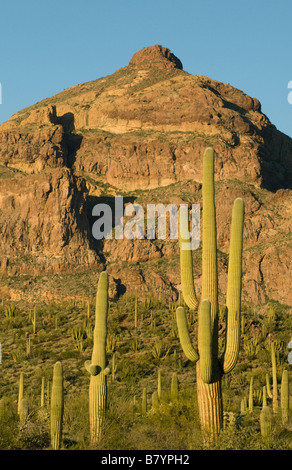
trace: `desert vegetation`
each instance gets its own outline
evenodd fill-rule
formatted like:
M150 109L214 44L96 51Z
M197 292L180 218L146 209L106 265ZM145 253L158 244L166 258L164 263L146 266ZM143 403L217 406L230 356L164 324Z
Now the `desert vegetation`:
M291 339L291 315L285 305L269 301L265 305L241 304L242 254L242 233L244 217L244 202L240 199L235 199L231 228L227 294L225 305L218 302L218 281L213 166L213 152L209 149L205 152L203 187L202 292L200 300L194 288L191 251L180 250L182 290L175 301L166 301L162 291L155 295L125 294L116 299L109 299L108 273L104 270L99 276L96 296L78 296L58 301L14 302L3 300L0 306L1 356L0 449L59 449L166 450L223 449L250 450L263 449L292 450L291 401L289 397L289 378L288 345ZM181 222L187 224L187 219L182 217Z

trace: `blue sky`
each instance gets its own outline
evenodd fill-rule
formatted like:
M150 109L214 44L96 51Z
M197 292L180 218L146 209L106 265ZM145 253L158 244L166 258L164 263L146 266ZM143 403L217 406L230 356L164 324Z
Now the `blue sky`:
M81 83L111 74L119 68L127 65L134 53L144 47L159 44L169 48L182 62L185 70L193 74L200 74L232 85L261 101L263 111L278 129L292 137L292 104L288 103L288 84L292 79L292 0L247 0L243 1L219 0L85 0L81 1L71 0L1 0L0 19L0 81L2 85L2 103L0 107L0 122L4 122L14 113L77 83Z

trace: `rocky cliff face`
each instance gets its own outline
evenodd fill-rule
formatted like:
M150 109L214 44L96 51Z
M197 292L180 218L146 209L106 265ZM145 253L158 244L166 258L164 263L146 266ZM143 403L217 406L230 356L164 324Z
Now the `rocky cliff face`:
M246 204L244 267L244 299L261 304L270 298L292 306L290 261L292 256L291 226L292 214L292 140L277 130L262 112L259 101L228 85L200 75L192 75L183 70L181 62L168 49L157 45L137 52L126 67L116 71L113 75L75 86L18 113L0 127L0 185L1 273L5 274L26 272L33 268L35 272L87 269L107 264L118 291L142 289L159 290L173 296L180 283L177 243L166 240L108 240L98 246L91 235L92 218L91 211L93 205L101 201L111 202L115 194L124 194L125 200L141 203L201 203L202 157L205 146L213 145L216 155L217 206L219 261L221 265L220 290L225 293L231 207L234 197L244 197ZM196 269L196 281L200 290L200 249L193 255L199 260Z

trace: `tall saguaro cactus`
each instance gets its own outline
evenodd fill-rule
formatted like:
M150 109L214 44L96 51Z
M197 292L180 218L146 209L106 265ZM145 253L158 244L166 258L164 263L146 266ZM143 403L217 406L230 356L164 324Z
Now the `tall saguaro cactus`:
M63 377L63 370L61 362L55 362L53 373L52 391L51 398L51 445L54 450L59 450L61 445L62 437L63 418L64 406L64 400Z
M102 272L99 280L96 301L93 351L91 360L85 362L85 367L90 375L89 398L90 437L93 445L97 443L101 436L107 402L107 375L110 369L107 367L106 349L107 327L108 301L108 273Z
M202 287L201 302L198 301L194 287L193 274L192 253L190 249L186 249L190 243L190 238L186 236L188 224L188 215L186 210L182 210L180 214L181 233L180 242L180 257L182 290L185 303L191 309L198 309L198 351L194 348L189 335L185 314L183 306L177 309L177 324L182 347L187 357L196 364L197 376L197 388L199 411L203 435L214 439L223 427L223 413L221 383L223 374L229 373L235 366L238 358L240 337L241 286L242 270L242 256L244 209L244 201L240 198L236 199L233 204L228 274L228 283L226 299L227 313L227 327L224 353L220 359L218 355L218 290L216 222L214 171L214 153L212 148L207 148L204 154L203 165L203 219L202 242Z

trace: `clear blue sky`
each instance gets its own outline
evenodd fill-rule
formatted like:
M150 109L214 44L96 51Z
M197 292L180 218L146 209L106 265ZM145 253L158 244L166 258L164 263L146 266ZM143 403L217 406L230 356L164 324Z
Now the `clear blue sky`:
M292 0L286 0L112 0L1 0L0 15L0 81L2 85L2 103L0 107L0 122L6 121L13 113L73 85L111 74L117 69L127 65L133 54L144 47L159 44L169 48L182 62L185 70L193 74L201 74L232 85L261 101L263 111L278 129L292 137L292 104L288 103L288 82L292 80Z

